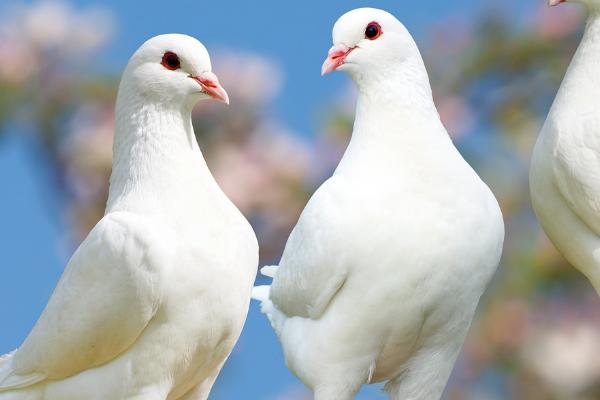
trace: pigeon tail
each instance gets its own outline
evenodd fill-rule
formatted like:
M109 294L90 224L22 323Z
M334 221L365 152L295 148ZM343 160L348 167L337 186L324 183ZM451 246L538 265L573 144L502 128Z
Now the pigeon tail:
M260 273L265 276L267 277L274 278L280 266L274 265L270 266L265 266L260 269Z
M270 290L271 286L267 285L260 286L255 286L252 291L252 298L260 302L261 304L261 312L267 316L273 328L278 336L280 335L283 325L287 318L273 303L269 298Z
M262 285L260 286L255 286L252 291L252 298L260 302L261 304L261 312L267 316L273 328L279 337L284 323L287 318L273 303L270 299L270 293L271 285ZM274 278L280 266L275 265L273 266L265 266L260 269L261 274L267 277Z
M256 300L262 303L268 301L269 301L270 286L268 285L263 285L259 286L254 286L252 290L252 294L251 295L252 299Z
M262 303L269 301L270 289L270 285L262 285L253 287L251 297L256 300ZM279 267L277 266L265 266L260 269L260 273L264 276L271 278L275 278L274 277Z

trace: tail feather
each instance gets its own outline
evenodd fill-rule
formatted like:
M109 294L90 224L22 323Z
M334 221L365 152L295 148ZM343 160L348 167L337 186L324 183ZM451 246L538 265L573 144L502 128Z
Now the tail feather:
M261 274L267 277L274 278L279 268L279 266L275 265L271 266L265 266L260 269Z
M273 303L270 299L270 293L271 285L262 285L260 286L255 286L252 291L252 298L260 302L261 304L261 312L267 316L273 328L279 337L284 323L287 318ZM265 276L273 278L277 272L279 266L265 266L259 271Z
M254 286L252 290L252 294L251 297L255 300L256 300L262 303L268 301L269 301L270 287L269 285L263 285L259 286Z

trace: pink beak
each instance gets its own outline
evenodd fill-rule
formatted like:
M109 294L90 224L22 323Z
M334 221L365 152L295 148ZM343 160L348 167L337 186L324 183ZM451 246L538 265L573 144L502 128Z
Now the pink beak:
M548 0L548 5L551 6L556 6L562 3L566 2L566 0Z
M336 45L331 48L328 53L328 56L322 66L321 75L325 75L336 70L345 63L346 57L356 48L350 48L344 45Z
M192 79L199 83L202 88L202 91L214 99L225 104L229 104L229 98L227 93L222 86L221 86L217 77L214 73L210 72L205 72L198 76L188 76Z

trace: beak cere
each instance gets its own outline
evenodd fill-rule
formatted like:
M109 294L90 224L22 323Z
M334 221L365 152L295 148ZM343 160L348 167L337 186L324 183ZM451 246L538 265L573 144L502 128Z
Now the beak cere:
M345 63L346 57L356 48L350 48L346 46L342 45L336 45L331 48L328 53L328 56L322 66L321 75L325 75L335 70Z
M548 5L551 6L556 6L567 1L568 0L548 0Z
M192 79L199 83L202 88L202 92L205 93L214 99L225 104L229 104L229 98L227 93L222 86L221 86L217 77L214 73L210 72L205 72L198 76L188 76Z

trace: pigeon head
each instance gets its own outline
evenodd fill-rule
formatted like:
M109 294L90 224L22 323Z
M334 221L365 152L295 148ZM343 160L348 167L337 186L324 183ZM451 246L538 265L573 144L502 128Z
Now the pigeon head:
M370 8L360 8L348 12L338 19L333 29L333 46L330 50L322 68L322 76L335 70L343 70L354 76L375 73L389 69L390 65L402 62L415 57L420 58L418 49L410 34L403 24L388 12L382 10Z
M121 84L127 87L127 90L156 102L167 102L173 104L180 104L193 103L204 98L211 98L224 103L229 103L228 95L219 82L218 78L211 70L211 63L209 55L204 45L194 38L180 34L166 34L154 37L145 42L132 56L125 70Z

